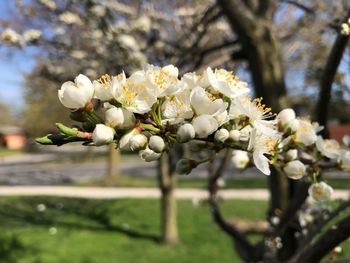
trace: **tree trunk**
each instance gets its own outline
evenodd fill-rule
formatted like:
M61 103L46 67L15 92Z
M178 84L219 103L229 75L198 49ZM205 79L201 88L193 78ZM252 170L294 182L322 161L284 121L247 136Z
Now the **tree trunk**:
M168 245L173 245L178 243L177 213L176 200L175 194L176 182L176 175L174 171L171 171L169 163L169 155L164 152L158 163L158 176L161 193L161 218L162 238L164 243Z
M120 155L119 150L115 148L115 144L113 143L109 145L108 168L107 176L105 178L105 185L108 186L117 186L120 182Z
M230 24L232 29L236 34L241 45L240 51L248 62L251 73L255 91L257 97L263 97L265 104L272 108L273 112L278 112L282 108L286 106L286 90L284 76L284 70L281 50L273 30L273 14L276 7L271 2L262 14L257 14L255 10L248 9L243 1L235 0L218 0L219 3Z

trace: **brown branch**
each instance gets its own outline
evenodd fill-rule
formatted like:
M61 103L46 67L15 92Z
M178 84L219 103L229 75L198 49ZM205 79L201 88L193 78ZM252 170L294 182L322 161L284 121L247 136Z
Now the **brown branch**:
M347 239L350 235L350 216L347 216L329 229L324 233L322 235L318 240L310 245L307 250L305 250L295 256L288 262L291 263L303 262L314 263L320 262L322 258L332 251L332 249Z
M308 196L308 192L309 184L305 182L298 182L296 191L295 192L285 211L283 211L282 215L281 215L279 224L274 228L273 234L276 236L280 235L285 229L295 218L296 214L304 203Z
M238 43L238 40L232 40L230 41L226 41L218 45L210 47L206 49L202 50L198 53L198 57L193 68L193 70L198 69L201 65L206 56L207 56L213 53L222 49L230 47ZM196 54L192 54L193 56L197 56Z
M350 37L349 35L343 35L339 33L334 43L328 58L324 69L322 75L320 82L320 93L315 113L316 119L321 125L325 126L325 128L322 132L324 136L328 136L327 127L328 110L331 97L332 84L333 84L337 70L339 66L345 50L347 46L348 41ZM346 16L343 21L347 21L350 17L350 8L349 8Z
M350 199L344 202L340 205L333 211L329 214L327 218L322 221L315 227L313 231L309 233L307 237L303 240L300 246L301 250L301 251L297 252L300 253L303 251L307 250L312 241L321 231L326 225L334 219L345 210L350 207Z
M281 0L282 3L284 3L292 5L300 9L306 13L314 15L315 13L315 11L311 8L305 5L304 4L297 1L289 0Z
M208 188L210 196L209 199L209 203L211 207L211 212L215 223L234 240L237 251L241 257L245 262L250 262L255 261L259 258L261 254L257 248L251 244L251 243L247 238L235 225L227 223L223 217L220 210L218 203L218 199L217 194L218 190L217 181L222 175L231 156L231 151L228 149L225 154L225 155L216 171L211 171L209 179L209 184Z

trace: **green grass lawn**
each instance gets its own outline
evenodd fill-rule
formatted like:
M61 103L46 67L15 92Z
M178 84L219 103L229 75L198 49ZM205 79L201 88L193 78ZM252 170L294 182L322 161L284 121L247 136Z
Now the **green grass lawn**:
M240 262L232 249L232 244L230 240L212 221L206 203L195 208L190 201L179 201L179 223L181 243L173 247L168 247L159 243L160 228L159 217L159 203L155 200L121 200L107 201L38 197L32 198L0 198L0 222L2 229L0 233L0 253L3 257L11 249L14 262L10 260L11 255L3 262L34 263L68 262L73 263L150 262ZM230 201L223 205L226 215L233 215L233 212L243 218L254 219L264 217L265 202L249 201ZM37 211L37 205L43 203L48 208L43 212ZM56 227L57 233L51 228Z
M230 238L220 230L213 222L208 211L206 202L194 207L190 201L178 201L179 211L178 220L181 242L173 247L168 247L160 243L159 202L155 200L132 200L128 199L114 200L96 200L74 199L47 197L7 198L1 197L0 202L0 224L2 228L0 235L0 262L13 263L93 263L130 262L134 263L149 262L162 263L183 262L187 263L208 262L241 262L234 252ZM267 204L263 201L241 200L233 200L224 202L222 207L226 217L238 217L251 220L264 218ZM350 242L346 241L343 246L343 256L350 256ZM43 203L46 207L45 211L37 211Z

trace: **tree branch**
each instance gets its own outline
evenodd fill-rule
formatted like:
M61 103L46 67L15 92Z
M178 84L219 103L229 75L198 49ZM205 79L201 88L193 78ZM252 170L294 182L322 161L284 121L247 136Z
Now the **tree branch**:
M193 68L193 70L199 68L206 56L210 55L210 54L220 50L226 48L230 47L238 43L238 40L234 39L236 40L226 41L218 45L210 47L206 49L202 50L197 54L199 55L193 54L193 56L198 56L198 57Z
M324 69L322 75L320 82L320 93L315 113L316 120L322 125L326 128L322 131L322 135L326 136L328 135L327 126L328 110L331 97L332 84L333 84L335 77L338 68L350 37L349 35L343 35L339 33L336 39L329 55ZM346 22L350 17L350 7L344 20Z
M223 217L219 208L217 194L218 190L217 181L220 178L224 171L229 159L231 158L231 151L227 150L224 157L216 171L211 171L209 179L209 184L208 188L210 196L209 201L211 208L211 212L214 220L222 230L228 234L234 241L238 252L242 259L246 262L256 261L261 254L250 242L242 232L240 231L232 224L227 223Z
M297 1L289 0L281 0L282 3L284 3L292 5L302 10L306 13L314 15L315 13L315 11L311 8L305 5L304 4Z
M329 229L315 242L310 245L307 250L305 250L293 257L288 263L306 262L311 263L315 263L320 262L322 258L332 251L333 248L345 240L350 236L350 216L347 216Z
M300 246L301 249L302 250L297 253L303 253L301 252L307 250L312 241L321 231L326 225L334 219L341 213L345 210L350 207L350 199L344 202L340 205L333 211L328 215L327 219L325 219L318 224L313 231L309 233L307 237L303 240Z

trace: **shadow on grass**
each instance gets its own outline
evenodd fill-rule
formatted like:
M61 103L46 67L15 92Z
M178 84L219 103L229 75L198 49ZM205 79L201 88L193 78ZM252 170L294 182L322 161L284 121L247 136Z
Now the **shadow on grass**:
M122 207L111 209L111 201L106 201L79 199L63 199L35 197L26 198L7 198L0 201L0 225L4 228L8 227L31 226L46 226L50 227L54 226L63 227L71 229L97 231L113 231L127 236L131 238L148 240L156 243L160 243L160 236L131 229L126 225L113 223L112 217L116 217L116 214L120 215L126 209Z

